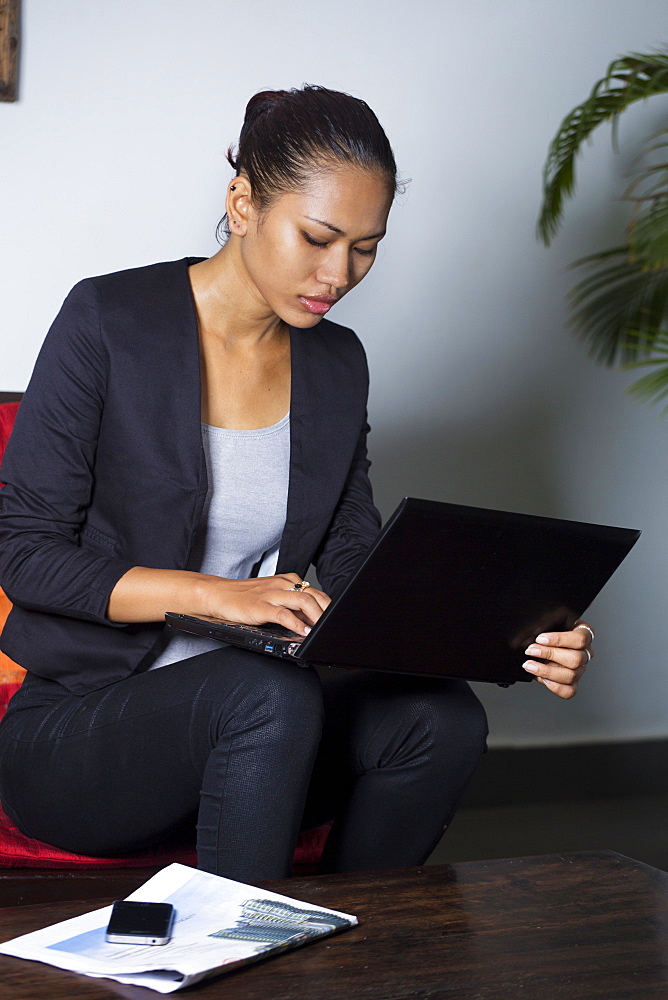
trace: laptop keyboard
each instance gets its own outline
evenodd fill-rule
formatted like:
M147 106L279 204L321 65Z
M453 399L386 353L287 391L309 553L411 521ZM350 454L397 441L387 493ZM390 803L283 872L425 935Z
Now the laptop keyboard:
M240 631L263 636L279 639L301 640L305 637L274 623L268 623L258 626L252 626L212 617L207 619L227 626L231 626Z

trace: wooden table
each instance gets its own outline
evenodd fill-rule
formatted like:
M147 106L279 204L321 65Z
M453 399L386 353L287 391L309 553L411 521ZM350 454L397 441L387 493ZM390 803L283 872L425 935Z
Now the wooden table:
M310 902L355 913L361 924L353 930L193 988L183 996L232 1000L554 1000L668 999L668 874L610 851L566 854L427 867L369 874L304 878L264 883L264 887ZM144 989L76 976L58 969L0 956L0 999L24 1000L69 998L147 1000L160 995ZM130 891L143 879L140 873L91 875L67 880L70 891L94 891L95 899L0 907L0 941L78 914ZM0 876L0 903L7 892L10 879Z

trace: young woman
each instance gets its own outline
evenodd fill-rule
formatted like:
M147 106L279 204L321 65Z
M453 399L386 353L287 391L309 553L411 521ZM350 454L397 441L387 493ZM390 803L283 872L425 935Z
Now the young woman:
M82 281L71 291L43 346L1 470L0 582L15 605L2 635L2 648L29 671L0 728L0 789L5 809L24 832L59 847L94 855L121 854L164 839L197 817L198 862L203 869L246 881L286 875L300 827L334 818L324 864L335 871L420 864L437 842L485 748L485 712L464 681L403 678L374 672L329 670L322 681L315 671L202 639L168 635L164 611L211 615L247 623L273 622L306 634L379 530L366 461L367 368L362 346L352 331L323 319L330 308L368 273L385 230L397 182L393 152L373 112L360 100L316 86L296 91L259 93L249 103L226 199L227 242L211 260L177 260ZM560 697L570 697L590 656L591 631L586 627L542 637L526 667ZM301 582L311 562L315 564L322 591Z

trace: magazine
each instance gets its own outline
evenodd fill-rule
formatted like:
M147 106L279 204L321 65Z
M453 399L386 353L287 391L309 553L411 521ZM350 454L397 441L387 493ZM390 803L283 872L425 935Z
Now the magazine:
M128 900L172 903L176 915L171 941L163 946L112 944L105 941L105 931L111 912L110 905L0 944L0 953L42 962L85 975L113 979L125 984L144 986L165 993L176 991L218 973L228 971L355 925L357 917L323 908L178 864L172 864L155 875L129 896Z

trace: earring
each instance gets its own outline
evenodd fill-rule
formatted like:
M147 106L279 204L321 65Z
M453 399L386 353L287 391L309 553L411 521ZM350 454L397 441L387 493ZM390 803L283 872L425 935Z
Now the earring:
M230 187L230 191L235 191L236 187L237 186L233 185Z

